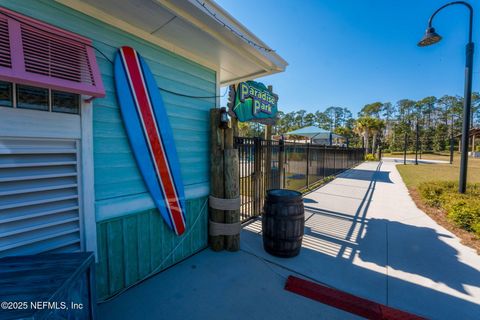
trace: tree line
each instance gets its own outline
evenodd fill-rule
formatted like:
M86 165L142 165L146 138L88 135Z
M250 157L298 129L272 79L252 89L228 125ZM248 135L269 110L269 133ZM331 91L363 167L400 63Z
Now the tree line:
M365 147L369 153L375 153L381 144L383 150L395 152L403 150L406 142L407 150L414 150L416 141L416 130L418 125L419 148L424 151L433 151L437 152L449 149L450 141L453 136L456 146L458 142L457 136L461 133L463 105L463 97L445 95L439 98L430 96L417 101L409 99L401 99L395 103L385 102L373 102L364 106L355 118L350 110L344 107L328 107L324 111L308 112L302 109L287 113L279 112L277 124L273 128L274 134L281 135L300 128L313 125L346 137L351 147ZM239 134L243 136L258 136L262 134L263 127L254 123L240 123L239 128ZM471 127L475 126L480 123L480 94L476 92L472 94L472 104Z
M448 150L451 140L457 146L462 127L463 109L463 97L445 95L439 98L430 96L417 101L408 99L403 99L394 104L377 102L365 105L359 113L356 120L355 131L362 139L362 145L370 152L375 153L380 140L384 151L401 151L407 146L407 150L415 150L417 130L418 127L419 148L422 151L431 151L438 152ZM479 109L480 103L480 97L479 93L472 93L472 110L470 127L474 127L479 123L480 117Z
M274 134L280 135L301 128L308 126L316 126L329 131L341 131L347 128L353 129L355 122L351 112L348 108L334 107L327 107L324 111L317 111L313 113L307 111L303 109L287 113L279 111L277 116L278 118L277 122L273 129ZM239 123L239 130L240 135L249 137L258 136L263 132L263 127L255 123Z

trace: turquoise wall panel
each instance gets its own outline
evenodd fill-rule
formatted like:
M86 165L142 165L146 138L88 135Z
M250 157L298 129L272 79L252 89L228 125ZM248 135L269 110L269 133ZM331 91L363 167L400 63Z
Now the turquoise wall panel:
M216 75L214 71L204 67L136 37L53 1L43 0L35 1L35 5L28 1L10 1L0 0L1 5L19 12L92 39L94 46L104 53L112 61L119 46L127 45L133 47L147 60L159 87L189 95L214 96L216 92ZM117 198L119 202L125 197L142 193L148 194L135 163L123 125L115 94L112 64L97 51L97 59L106 91L106 98L94 99L94 140L95 188L97 207L102 205L102 201ZM209 176L209 154L208 149L209 109L215 106L215 98L194 99L175 95L161 91L173 130L181 165L181 170L186 190L187 198L196 198L208 194ZM122 213L112 213L112 217Z
M163 97L174 132L174 137L178 151L187 195L187 232L178 238L165 224L151 201L135 162L123 125L115 95L112 64L97 52L97 58L106 90L106 97L94 100L93 124L95 185L98 247L97 284L99 298L105 298L141 280L148 274L162 270L207 246L207 198L209 187L209 152L208 147L209 109L215 106L215 99L193 99L162 92ZM113 60L118 47L124 45L132 46L146 58L159 86L166 89L192 95L214 96L216 92L216 76L215 72L85 15L50 0L23 1L0 0L0 5L26 15L90 38L95 46Z
M175 236L166 226L156 210L147 210L140 213L114 218L100 222L97 227L97 232L99 240L99 260L97 266L97 292L99 299L103 299L116 293L124 288L136 283L151 273L160 271L206 247L207 243L207 224L208 218L207 197L187 201L187 224L188 228L185 234L180 237Z

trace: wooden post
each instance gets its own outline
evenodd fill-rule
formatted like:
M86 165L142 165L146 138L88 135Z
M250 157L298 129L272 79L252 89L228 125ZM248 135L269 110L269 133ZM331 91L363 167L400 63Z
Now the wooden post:
M272 145L271 141L272 137L272 125L266 125L265 127L264 136L264 140L266 140L266 146L265 144L266 150L265 155L264 170L265 174L263 175L263 179L264 179L263 183L266 189L270 189L273 188L272 183ZM273 88L270 84L267 89L272 93L273 93ZM264 197L265 195L263 194L260 196Z
M239 136L238 119L234 117L232 117L231 120L231 124L233 131L233 135L234 137L238 137Z
M472 157L474 157L475 153L474 154L475 150L475 134L473 134L472 139L472 148L471 146Z
M211 179L210 183L211 187L211 195L218 198L224 198L224 158L223 154L224 144L224 137L223 130L218 127L220 116L220 109L210 109L210 116L211 146L211 162L210 171ZM209 236L209 242L213 251L220 251L224 249L224 237L222 234L217 236ZM225 223L225 215L223 210L209 208L210 216L210 220L214 222L221 223Z
M231 129L225 129L225 139L224 162L224 167L225 199L235 199L239 197L239 158L238 149L234 149L234 131L232 127ZM235 235L229 235L225 236L225 249L229 251L238 251L240 248L240 233ZM235 210L225 210L225 223L240 223L240 209Z
M264 135L264 139L267 140L271 140L272 136L272 126L270 125L266 125L265 128Z

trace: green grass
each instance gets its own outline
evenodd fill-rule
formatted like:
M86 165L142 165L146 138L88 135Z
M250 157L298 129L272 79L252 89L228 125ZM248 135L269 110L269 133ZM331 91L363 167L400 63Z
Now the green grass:
M438 160L449 161L450 156L450 152L436 152L434 153L428 153L418 154L418 159L434 160ZM396 152L394 153L386 153L382 154L382 157L389 158L403 158L403 153ZM415 153L410 151L408 152L407 153L407 159L414 159L415 157ZM454 157L458 157L459 155L460 154L456 153L455 152Z
M460 158L459 155L455 155L453 164L421 164L417 165L411 164L404 165L402 164L396 165L407 187L418 187L420 183L431 181L458 181L459 177L459 162ZM468 173L467 181L470 183L480 183L480 159L469 158ZM429 154L429 159L442 160L447 160L448 162L449 157L436 154ZM423 159L427 159L426 155L424 155Z
M430 215L435 221L451 231L461 238L464 243L474 248L480 253L480 201L479 197L480 183L480 159L470 158L468 162L467 193L463 195L458 194L459 166L460 155L455 155L453 164L421 164L417 165L411 164L404 165L400 163L397 167L414 200L420 208ZM431 154L432 159L443 160L442 157L450 158L446 156Z

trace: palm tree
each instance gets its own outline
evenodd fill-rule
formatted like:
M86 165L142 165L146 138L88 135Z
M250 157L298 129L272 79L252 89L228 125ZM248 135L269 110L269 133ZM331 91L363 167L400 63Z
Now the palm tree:
M363 116L359 118L358 118L356 122L355 129L354 129L356 133L363 137L364 144L364 148L365 148L367 154L370 153L369 144L370 135L372 134L372 128L374 124L375 119L371 117L367 116Z
M371 122L371 126L370 128L372 132L373 136L372 140L372 153L375 153L376 151L377 138L380 133L382 133L385 127L385 122L382 120L374 118Z

